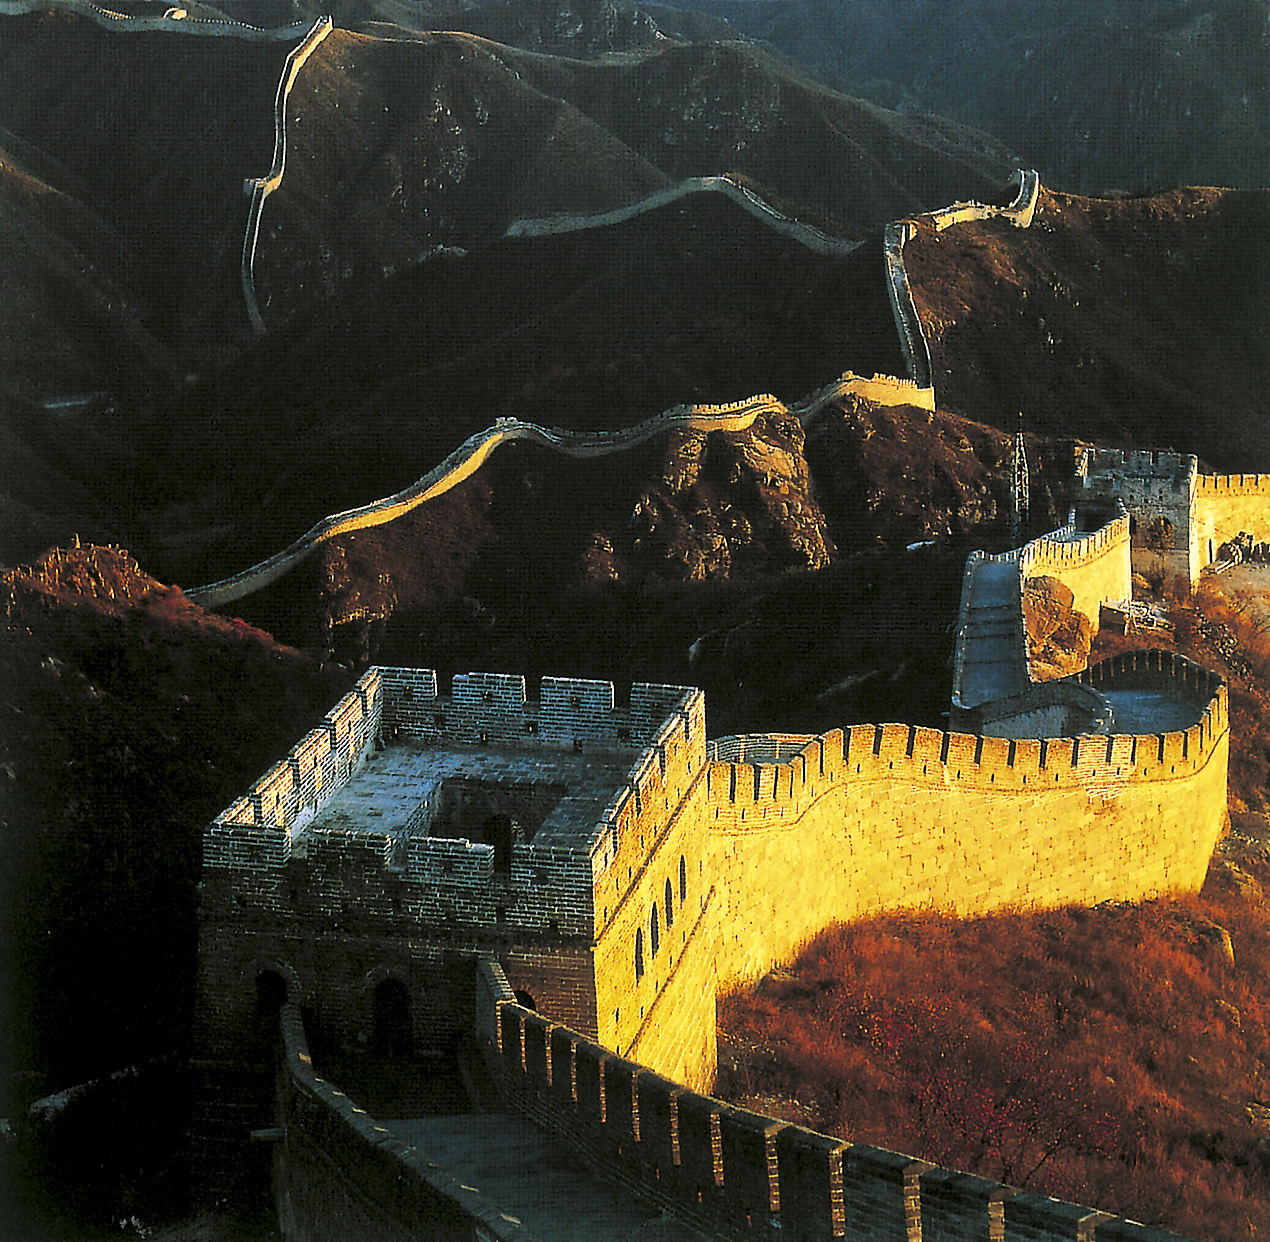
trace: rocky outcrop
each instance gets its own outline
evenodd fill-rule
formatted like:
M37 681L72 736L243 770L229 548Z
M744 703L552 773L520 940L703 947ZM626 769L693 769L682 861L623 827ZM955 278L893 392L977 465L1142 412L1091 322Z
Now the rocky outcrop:
M1033 681L1048 681L1077 674L1087 667L1093 631L1091 619L1073 608L1074 594L1064 583L1053 577L1045 575L1028 579L1024 587L1023 610L1028 646L1029 669Z
M834 550L804 456L804 430L794 415L772 413L760 416L746 431L677 431L668 436L659 480L644 492L635 506L630 530L633 560L654 576L694 581L726 578L736 569L769 572L790 568L819 569L829 564Z
M1008 482L1003 468L1010 452L1008 439L998 432L940 412L934 413L912 405L884 408L859 395L849 394L808 428L808 456L825 502L831 531L841 548L866 546L878 538L889 546L984 531L1002 523L1008 510Z

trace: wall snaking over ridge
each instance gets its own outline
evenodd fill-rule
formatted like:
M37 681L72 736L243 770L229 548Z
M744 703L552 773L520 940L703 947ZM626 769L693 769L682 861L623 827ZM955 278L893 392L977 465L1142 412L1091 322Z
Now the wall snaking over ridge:
M504 237L540 237L614 225L686 197L708 193L721 193L777 232L798 242L814 252L829 256L844 256L859 248L862 242L847 242L783 215L748 188L727 175L688 178L674 186L658 191L634 203L605 212L580 216L559 215L550 217L519 219L508 226Z
M262 336L266 330L256 299L254 280L254 265L261 215L265 200L280 186L285 169L286 149L286 106L291 91L304 63L333 29L332 19L327 15L316 19L306 36L287 56L277 89L275 101L275 151L270 171L264 178L248 178L244 183L244 190L251 200L243 247L241 275L246 306L254 331Z
M398 494L322 519L285 550L225 580L187 590L186 595L207 607L217 607L266 586L300 562L315 547L336 535L389 522L467 478L499 443L516 438L528 439L576 457L621 451L673 426L694 430L745 430L760 413L786 412L785 406L763 393L725 406L679 406L617 433L571 433L506 418L470 438L435 469ZM887 226L884 246L888 291L901 346L909 364L909 377L875 376L869 379L848 372L788 411L806 423L831 403L852 393L883 405L911 405L933 412L935 404L928 345L910 291L901 253L915 226L904 219ZM820 253L845 254L856 248L782 215L748 189L725 177L691 179L629 206L601 215L517 221L508 228L507 236L532 236L566 232L616 223L689 194L716 192L725 194L768 225ZM243 283L249 311L257 331L265 330L255 299L251 274L262 201L280 180L285 152L285 100L309 46L293 65L291 59L280 83L276 106L277 142L274 168L268 177L246 182L253 198L243 255ZM963 202L917 218L942 229L955 222L1001 216L1024 228L1030 225L1040 187L1035 171L1018 170L1018 194L1008 207ZM317 23L305 42L321 42ZM730 415L735 422L714 422Z
M625 451L670 430L744 432L760 415L790 413L805 424L841 396L856 393L894 404L909 404L924 408L930 395L907 380L878 376L868 379L849 373L814 394L806 403L788 408L767 393L725 405L676 406L636 425L610 432L569 432L506 417L469 438L440 464L401 492L321 519L287 548L229 578L185 591L186 597L206 608L216 608L265 587L296 566L318 546L342 534L388 523L447 491L471 476L500 444L522 439L581 460Z
M914 302L903 258L903 247L915 234L917 220L941 232L957 223L1001 217L1022 228L1030 228L1039 195L1039 177L1035 171L1020 169L1015 173L1019 191L1011 203L1004 207L972 202L958 202L945 208L893 222L887 226L884 236L884 252L890 301L903 353L908 363L910 376L919 387L933 389L933 374L928 341Z
M292 26L279 28L258 28L226 17L202 18L183 16L140 17L115 11L81 0L0 0L0 16L48 12L51 7L75 13L111 30L130 31L157 31L190 35L223 36L255 40L282 41L294 39L305 23L299 22ZM179 6L173 5L168 9L169 14L180 11Z

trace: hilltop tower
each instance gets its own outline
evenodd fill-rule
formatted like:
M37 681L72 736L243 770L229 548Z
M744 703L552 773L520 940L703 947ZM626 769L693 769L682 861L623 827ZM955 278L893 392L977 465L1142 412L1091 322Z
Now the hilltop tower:
M544 678L537 698L527 698L524 677L476 673L456 676L450 694L440 694L434 671L372 668L311 733L209 826L205 835L197 1023L201 1056L229 1059L248 1040L262 996L298 1003L328 1043L354 1050L394 1040L417 1050L443 1050L471 1025L471 970L478 959L498 961L520 1001L625 1055L636 1057L694 1087L709 1088L716 1065L714 943L705 824L675 813L706 762L704 695L689 688L636 684L621 707L609 682Z

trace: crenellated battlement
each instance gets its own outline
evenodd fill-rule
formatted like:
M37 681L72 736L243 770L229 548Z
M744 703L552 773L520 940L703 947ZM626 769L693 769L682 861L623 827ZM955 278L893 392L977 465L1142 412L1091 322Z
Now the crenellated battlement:
M1172 651L1132 652L1097 664L1080 675L1078 682L1104 690L1129 689L1161 694L1193 704L1197 722L1183 730L1148 734L1015 739L951 732L907 724L866 724L818 735L788 760L751 763L718 759L710 762L706 776L714 827L740 831L756 822L795 821L838 783L885 780L918 788L978 788L994 792L1077 788L1114 782L1167 780L1191 776L1209 764L1215 745L1228 731L1227 693L1222 679ZM718 755L743 754L749 738L725 738L714 744Z
M1031 541L1021 549L1019 559L1021 572L1030 577L1047 570L1051 566L1059 572L1090 563L1104 555L1108 549L1128 544L1129 538L1129 517L1122 505L1120 514L1095 531L1078 535L1069 527L1052 535L1043 536Z
M1197 490L1202 495L1254 495L1270 501L1270 474L1224 474L1222 475L1199 475L1197 479Z

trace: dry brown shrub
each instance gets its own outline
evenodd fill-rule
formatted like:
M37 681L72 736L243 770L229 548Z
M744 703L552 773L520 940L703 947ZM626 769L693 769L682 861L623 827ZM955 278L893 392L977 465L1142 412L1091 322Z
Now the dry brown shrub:
M1270 1091L1262 1076L1267 1037L1264 983L1270 963L1270 908L1251 898L1215 895L1147 904L1001 914L967 922L932 914L885 916L825 933L797 962L792 980L768 980L761 991L728 997L720 1005L721 1028L772 1052L721 1074L719 1093L760 1097L766 1092L795 1098L833 1132L1044 1193L1213 1239L1247 1238L1256 1228L1270 1228L1270 1192L1262 1164L1263 1141L1246 1114L1245 1105ZM1226 927L1236 948L1233 966L1212 944L1211 924Z

